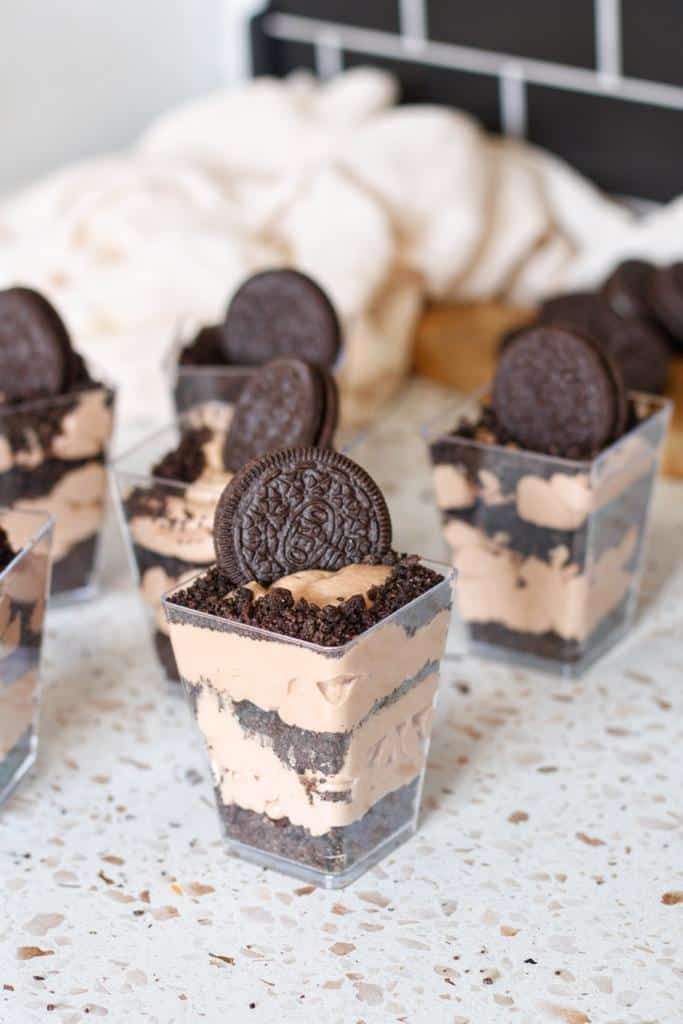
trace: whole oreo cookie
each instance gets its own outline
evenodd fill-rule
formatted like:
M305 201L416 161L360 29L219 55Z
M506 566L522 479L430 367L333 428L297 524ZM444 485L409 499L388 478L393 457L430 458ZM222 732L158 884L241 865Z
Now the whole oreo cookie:
M235 584L255 581L266 586L291 573L313 568L335 571L370 556L384 557L391 548L392 531L390 515L381 491L366 471L346 457L330 449L292 448L269 454L246 465L226 487L217 505L214 524L214 540L218 567Z
M610 361L595 343L570 329L555 325L541 324L521 332L509 342L501 354L493 388L493 406L497 417L504 430L516 441L528 449L564 457L582 458L594 455L623 429L625 406L623 382Z
M612 357L621 370L627 390L635 390L658 394L664 390L668 374L670 355L666 339L653 323L637 318L618 316L600 294L588 292L571 293L548 300L541 307L539 318L542 323L552 323L573 328L595 341Z
M72 349L67 331L57 312L43 296L29 288L16 287L0 292L0 397L5 401L27 400L57 395L67 389L70 382Z
M601 294L614 313L623 318L632 317L647 319L651 314L647 296L649 280L654 269L652 264L644 260L630 259L620 263L602 285Z
M290 269L278 269L261 272L251 277L237 290L230 303L221 335L222 353L228 362L247 365L260 365L276 357L294 355L316 365L333 366L341 346L341 329L335 310L325 292L308 276Z
M227 470L236 471L253 458L284 447L309 446L317 441L323 416L324 390L323 380L317 369L301 359L283 358L272 361L254 373L242 390L225 440L223 460Z
M669 332L676 347L683 348L683 262L678 262L669 266L657 268L653 273L650 279L648 295L648 300L653 313Z

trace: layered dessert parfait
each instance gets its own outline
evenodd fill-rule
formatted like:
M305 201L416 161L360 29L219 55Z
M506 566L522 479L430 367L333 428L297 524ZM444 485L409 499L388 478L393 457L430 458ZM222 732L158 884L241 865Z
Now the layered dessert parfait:
M9 795L31 766L36 754L39 699L39 673L44 614L50 578L50 545L54 522L52 517L42 513L1 510L0 515L0 803Z
M112 430L114 395L110 388L92 378L82 357L73 350L66 328L52 306L39 294L23 287L0 291L0 505L53 512L56 519L53 553L53 594L73 596L88 592L93 584L106 498L106 457Z
M240 855L328 886L345 885L415 829L439 675L450 615L453 577L414 557L399 556L391 549L391 523L383 495L365 471L338 452L295 447L254 460L235 475L218 502L214 533L217 564L164 599L177 664L208 748L218 808L229 846Z
M336 363L341 347L341 327L332 303L324 291L308 275L289 269L275 269L260 272L246 279L231 298L223 321L202 327L190 340L175 347L170 358L176 409L181 413L209 402L235 404L254 369L278 357L297 356L313 364L329 369Z
M574 329L548 324L520 330L504 344L491 391L480 403L475 416L465 415L431 438L430 447L434 485L446 539L459 575L458 603L471 638L482 651L579 674L627 629L635 609L651 497L670 414L670 404L663 398L625 391L622 371L602 348Z
M330 374L297 358L275 359L254 373L234 408L224 403L207 403L188 412L175 426L152 436L114 462L113 471L118 486L126 532L144 600L152 613L154 642L161 665L170 681L177 681L178 675L161 603L161 594L214 561L213 522L217 500L234 472L253 457L289 443L314 443L322 447L332 444L337 420L336 388Z
M216 503L225 484L232 475L224 468L222 452L232 410L219 406L204 406L200 415L195 411L182 418L178 424L152 436L114 462L113 470L118 486L127 537L143 600L149 609L153 626L153 639L159 661L169 680L177 682L178 676L161 604L161 595L172 586L188 578L213 561L213 517Z

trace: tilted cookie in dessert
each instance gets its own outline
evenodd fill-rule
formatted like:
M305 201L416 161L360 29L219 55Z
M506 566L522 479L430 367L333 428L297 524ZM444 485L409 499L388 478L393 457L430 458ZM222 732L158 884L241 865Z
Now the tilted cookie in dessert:
M251 461L236 474L218 502L214 532L217 564L163 599L175 656L208 748L219 811L230 847L241 855L329 886L345 885L415 829L441 659L450 618L453 573L446 577L416 557L399 557L391 548L391 523L383 496L366 472L340 453L316 448L290 448Z
M436 497L442 516L443 532L459 575L458 604L473 641L485 652L533 662L573 674L580 673L627 630L635 608L651 496L670 414L670 403L659 397L625 391L622 370L608 352L575 329L544 323L516 332L503 346L490 397L481 402L478 414L431 433L430 448Z
M305 274L292 269L278 268L259 272L245 279L233 295L222 322L203 326L191 340L170 357L178 359L174 375L174 397L179 414L208 401L235 404L254 369L278 358L292 356L329 370L337 363L343 348L341 326L331 300L318 284Z
M84 592L93 584L106 497L106 456L112 430L114 395L111 389L93 379L81 357L72 349L68 333L54 308L38 293L19 287L0 292L0 505L53 512L56 518L53 554L52 592L57 595Z
M161 605L161 594L214 561L213 522L217 500L236 469L252 457L288 444L331 445L337 422L336 388L330 374L300 359L284 358L271 361L253 373L234 407L223 403L206 403L185 415L175 426L156 434L115 461L113 469L121 497L121 509L143 597L154 618L154 640L159 660L169 680L177 681L178 675L168 636L168 629Z
M46 513L0 510L0 804L5 799L33 764L37 747L37 728L40 685L39 672L45 608L50 575L50 549L54 520Z

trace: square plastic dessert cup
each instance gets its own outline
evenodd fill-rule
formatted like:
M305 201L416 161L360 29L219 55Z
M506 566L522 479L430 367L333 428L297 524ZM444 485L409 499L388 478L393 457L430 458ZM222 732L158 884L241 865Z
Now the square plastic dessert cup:
M174 602L177 587L163 597L179 671L208 749L219 816L230 853L326 888L340 888L352 882L416 831L440 668L450 618L455 572L444 565L424 562L444 575L443 581L341 647L324 647L184 607Z
M453 435L452 431L465 421L476 422L485 390L438 417L423 430L431 458L434 487L445 539L458 572L458 608L469 635L470 649L482 655L573 677L580 676L628 631L636 611L652 495L671 412L669 400L632 392L630 398L638 419L626 434L590 461L570 460Z
M234 406L238 399L244 386L254 372L255 367L211 365L187 365L179 363L180 352L199 329L199 325L195 325L192 331L187 325L179 331L164 360L164 368L171 390L176 411L180 415L208 403L219 402Z
M0 525L6 530L16 555L0 574L0 805L6 800L33 765L37 754L40 693L40 661L42 645L44 613L50 585L50 551L55 517L43 512L0 509Z
M113 410L116 392L108 382L97 386L49 398L0 407L0 505L51 512L56 519L53 540L52 603L58 605L89 599L97 592L102 553L102 532L106 511L107 485L106 463L113 426ZM49 440L45 441L41 433L47 428Z
M150 615L156 652L163 671L171 684L178 683L178 674L161 601L164 592L209 566L215 559L213 540L213 515L224 484L189 483L155 476L151 469L169 452L176 448L184 434L190 429L204 423L221 424L225 429L230 410L224 403L210 402L189 410L172 424L153 433L112 461L110 469L115 504L131 567ZM156 508L141 517L138 496L152 494L157 496ZM356 442L357 433L350 433L345 444L343 438L339 449L346 452Z
M185 432L205 418L207 407L201 410L194 409L172 424L153 433L112 461L110 468L115 503L131 567L150 617L155 647L160 665L173 689L179 693L177 669L170 642L161 599L166 590L188 579L215 560L212 531L214 510L223 488L154 476L151 469L169 452L176 448ZM139 497L156 496L156 503L141 515Z

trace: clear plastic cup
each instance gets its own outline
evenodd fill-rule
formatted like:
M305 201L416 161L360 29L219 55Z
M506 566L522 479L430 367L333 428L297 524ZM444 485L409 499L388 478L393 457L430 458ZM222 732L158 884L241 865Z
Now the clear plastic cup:
M325 647L193 610L174 603L175 588L163 598L171 640L181 676L209 751L218 811L229 849L241 857L331 889L347 885L415 832L440 669L449 623L455 573L446 566L424 563L445 575L443 581L341 647Z
M51 546L55 521L52 515L35 511L0 509L0 524L6 531L16 555L0 574L0 805L9 796L34 763L37 751L40 695L40 666L45 608L50 586Z

